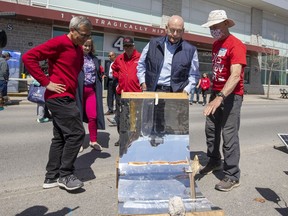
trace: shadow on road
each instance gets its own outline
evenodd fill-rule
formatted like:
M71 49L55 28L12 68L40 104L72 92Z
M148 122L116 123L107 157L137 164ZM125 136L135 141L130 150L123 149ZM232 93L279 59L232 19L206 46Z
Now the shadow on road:
M198 156L199 160L200 163L203 168L208 162L209 158L208 158L206 153L202 151L194 152L191 151L190 154L190 159L193 160L196 154ZM213 171L213 176L214 174L216 178L220 180L224 178L224 173L223 175L222 169L214 172ZM205 175L197 174L195 176L195 180L199 180L198 181L202 179Z
M287 154L288 154L288 150L286 146L274 146L274 149L281 151Z
M268 201L273 202L280 207L274 209L280 213L280 214L284 216L288 215L288 209L287 202L284 200L282 200L281 199L276 192L275 192L269 188L259 188L257 187L255 188L264 199ZM284 207L283 208L280 204L281 200L284 203Z
M91 180L96 178L96 177L91 167L91 165L95 162L97 158L102 158L102 159L111 157L110 153L105 152L105 148L108 148L109 138L109 133L99 133L101 142L99 141L104 149L102 152L94 150L94 149L89 146L89 134L86 134L85 139L83 146L85 150L89 149L91 151L87 153L84 152L80 154L76 160L75 165L75 172L76 174L83 182Z
M48 210L49 209L45 206L40 206L36 205L38 206L33 206L25 210L18 214L15 215L18 216L30 216L34 215L41 216L61 216L69 214L69 215L72 214L73 211L79 208L79 206L75 207L76 208L71 209L67 207L62 208L62 209L55 212L47 213L46 215L46 213Z

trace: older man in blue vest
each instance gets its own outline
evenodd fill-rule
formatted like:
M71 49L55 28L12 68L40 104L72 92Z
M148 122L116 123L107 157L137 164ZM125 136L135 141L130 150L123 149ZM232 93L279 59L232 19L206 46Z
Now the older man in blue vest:
M184 32L184 22L183 18L177 15L174 15L170 17L166 26L166 36L151 39L150 41L143 50L137 68L137 74L141 87L143 91L174 92L183 92L190 93L191 89L196 86L199 79L199 66L197 48L182 39ZM161 106L155 108L154 116L157 122L164 119L163 105L159 104ZM155 128L157 132L163 132L163 124L159 129Z

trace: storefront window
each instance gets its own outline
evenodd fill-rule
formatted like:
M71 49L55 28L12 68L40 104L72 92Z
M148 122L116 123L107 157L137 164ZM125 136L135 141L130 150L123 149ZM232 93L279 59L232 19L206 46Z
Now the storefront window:
M246 56L246 64L247 64L244 70L244 84L249 84L250 82L250 76L251 62L251 58L250 56Z
M104 55L103 50L103 45L104 37L102 33L100 33L92 32L92 38L93 40L96 53L95 52L96 56L102 56ZM65 28L61 28L55 27L53 29L53 37L69 33L69 29Z
M269 74L271 70L271 85L286 85L288 84L287 71L287 58L282 56L272 56L263 55L262 57L262 61L261 80L262 84L269 84Z
M207 74L210 79L212 79L213 74L212 73L212 52L210 51L202 50L198 50L199 69L200 73L200 74L207 73Z
M141 53L144 48L149 42L149 40L140 38L134 38L135 46L137 51Z

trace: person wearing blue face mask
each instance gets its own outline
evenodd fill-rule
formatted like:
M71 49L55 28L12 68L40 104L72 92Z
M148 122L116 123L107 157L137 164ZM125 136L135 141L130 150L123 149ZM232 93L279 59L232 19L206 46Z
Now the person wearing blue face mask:
M224 177L219 183L215 185L215 190L225 191L229 191L240 185L240 170L239 166L240 156L240 146L238 133L240 126L240 113L243 99L244 89L243 76L244 78L244 69L246 65L246 48L243 43L229 32L229 28L235 25L234 20L228 19L225 10L215 10L210 12L207 22L201 26L210 28L210 34L217 40L213 43L212 54L212 70L213 74L212 81L212 90L209 102L203 112L206 117L206 124L205 128L207 148L207 154L209 161L205 167L200 170L200 174L205 175L222 168L221 155L220 151L221 133L223 140L223 150L224 162L223 169Z

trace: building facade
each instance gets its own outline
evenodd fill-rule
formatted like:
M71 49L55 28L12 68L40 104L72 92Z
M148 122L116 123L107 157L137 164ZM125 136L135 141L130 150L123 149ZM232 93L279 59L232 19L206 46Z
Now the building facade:
M89 17L93 25L93 36L97 54L103 65L108 58L108 54L111 50L119 54L123 51L123 37L129 36L134 38L137 50L141 51L150 38L165 34L165 26L169 17L175 14L181 15L185 22L185 31L184 38L198 48L200 67L201 73L211 73L211 51L213 40L208 29L201 27L201 24L205 23L211 10L220 9L226 10L228 17L234 20L236 25L230 29L231 33L243 41L247 48L247 66L245 70L245 88L249 93L266 94L269 81L269 74L271 74L270 94L278 94L280 89L288 86L288 64L287 60L288 52L288 28L287 24L288 12L288 1L256 0L251 1L245 0L176 0L97 0L93 1L81 0L60 1L56 0L0 0L0 28L5 29L8 36L8 42L5 49L15 51L22 54L33 47L55 36L68 32L68 25L71 18L76 15L83 15ZM24 70L22 64L20 71Z

